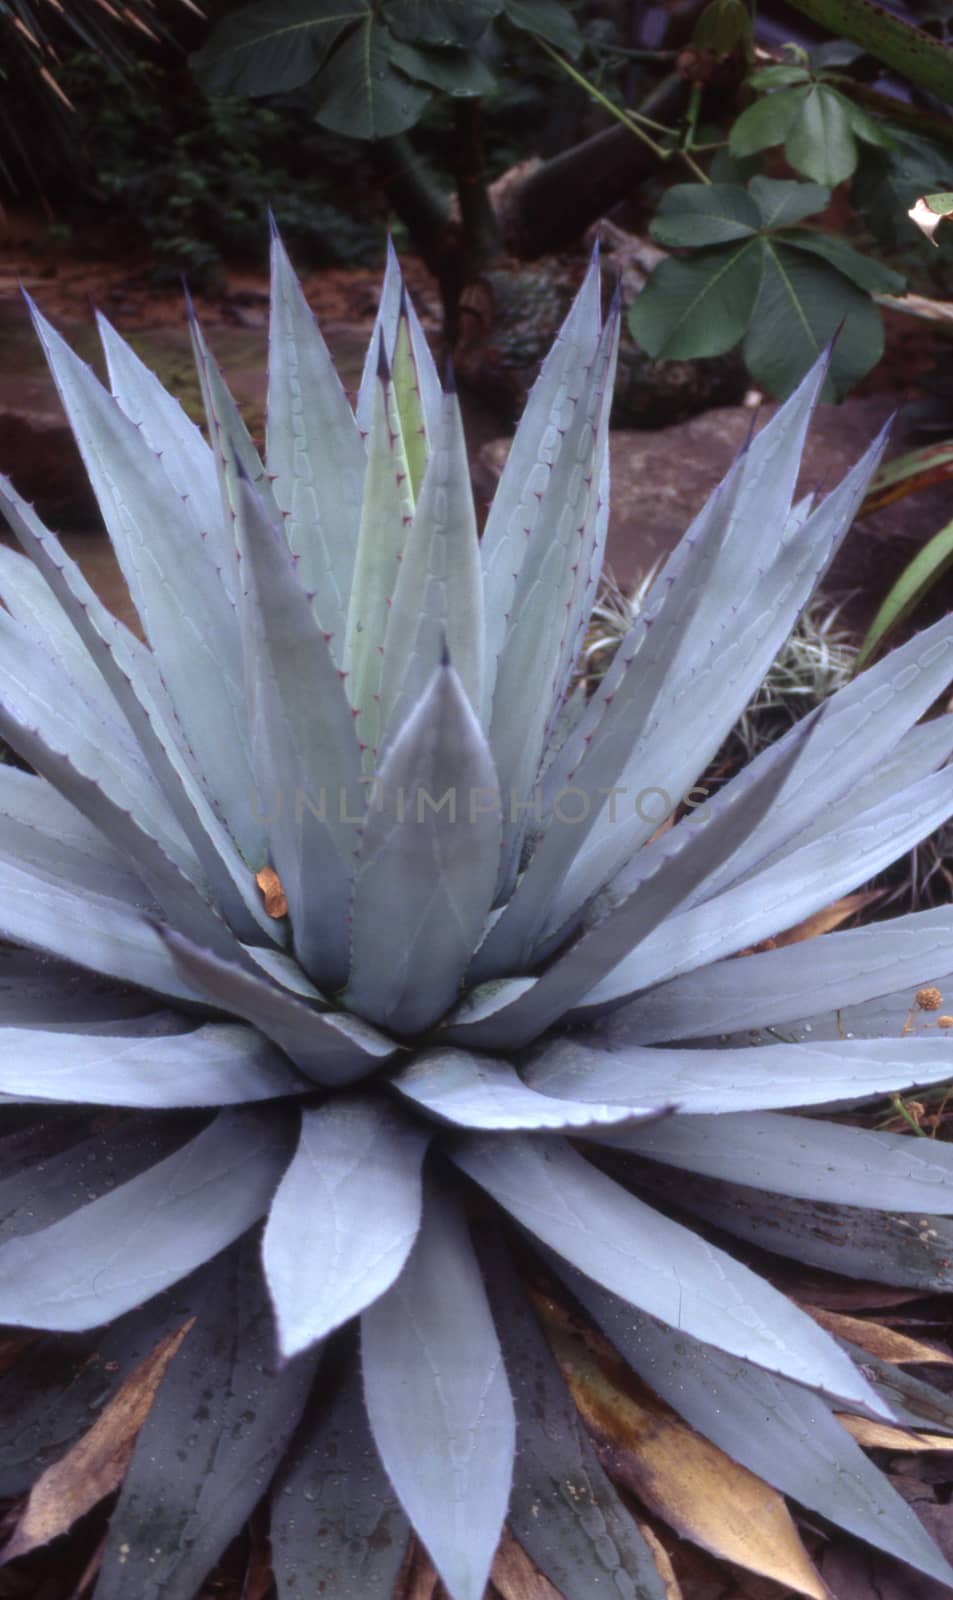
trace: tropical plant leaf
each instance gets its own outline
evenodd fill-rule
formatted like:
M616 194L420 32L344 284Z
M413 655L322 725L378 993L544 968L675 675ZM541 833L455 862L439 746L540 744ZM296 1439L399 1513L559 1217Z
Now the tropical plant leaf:
M792 228L784 234L785 245L813 254L826 261L860 289L872 294L902 295L906 287L906 279L881 263L855 250L842 237L815 229Z
M515 1439L514 1413L497 1337L461 1209L449 1193L430 1191L425 1196L424 1216L417 1241L398 1283L362 1314L364 1388L374 1441L394 1489L455 1600L481 1600L510 1495ZM396 1366L403 1380L396 1387L390 1379Z
M310 82L341 35L365 18L370 10L366 0L261 0L221 19L202 49L190 58L194 72L209 92L257 95L288 92Z
M275 1310L281 1354L290 1358L357 1314L392 1285L403 1268L419 1228L421 1209L421 1163L429 1137L386 1101L340 1099L303 1113L298 1148L273 1201L263 1241L264 1271Z
M478 42L490 21L502 11L502 0L382 0L382 10L390 28L398 38L425 46L470 48Z
M759 299L765 267L765 250L761 239L749 236L730 248L712 247L689 258L661 262L628 312L628 328L638 344L654 359L672 360L720 355L733 347L746 334Z
M518 29L535 35L561 50L572 59L578 58L583 48L583 40L572 14L557 0L504 0L503 10L508 22Z
M759 207L745 189L735 184L710 183L706 184L678 184L666 190L653 217L650 232L659 243L668 247L687 246L701 248L750 238L761 230L762 216Z
M805 218L825 210L831 199L830 189L821 185L796 182L784 179L773 179L757 174L748 183L748 192L759 208L763 227L773 230L790 227Z
M771 394L783 398L803 374L806 356L819 354L837 329L841 329L833 352L827 398L838 399L881 358L884 335L879 311L862 291L826 263L804 261L804 254L778 239L763 242L763 271L759 293L744 343L744 358L754 380Z
M315 116L321 126L351 138L373 140L392 137L415 125L432 97L429 86L410 79L392 63L393 34L380 16L365 5L358 26L341 38L315 80Z

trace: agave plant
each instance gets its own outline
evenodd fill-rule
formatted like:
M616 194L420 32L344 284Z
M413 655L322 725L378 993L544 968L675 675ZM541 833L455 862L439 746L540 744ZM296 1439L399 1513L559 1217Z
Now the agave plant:
M414 1529L453 1600L480 1600L504 1525L566 1600L607 1592L663 1600L664 1580L581 1428L524 1286L535 1270L586 1311L632 1367L699 1432L793 1499L943 1583L953 1574L907 1507L835 1418L834 1410L953 1429L946 1397L843 1345L744 1260L741 1239L809 1263L896 1284L953 1285L953 1158L948 1147L823 1119L818 1112L953 1076L953 1056L933 1003L953 965L953 915L945 908L762 953L742 953L867 879L953 812L953 716L918 723L953 672L953 618L858 676L700 807L689 791L776 654L846 530L881 453L881 439L819 505L791 504L805 434L827 358L738 458L655 582L608 672L588 701L571 687L607 533L607 424L620 311L602 316L597 262L542 369L479 540L456 398L440 381L392 259L354 414L278 238L274 240L266 455L261 462L197 325L193 329L210 443L104 320L111 395L35 309L33 317L142 623L142 639L106 611L55 538L5 479L1 503L25 554L0 549L0 732L35 771L0 768L0 932L11 945L2 955L0 1322L38 1331L1 1389L0 1493L20 1493L161 1340L186 1329L142 1427L110 1525L96 1596L187 1600L266 1492L278 1596L388 1594Z

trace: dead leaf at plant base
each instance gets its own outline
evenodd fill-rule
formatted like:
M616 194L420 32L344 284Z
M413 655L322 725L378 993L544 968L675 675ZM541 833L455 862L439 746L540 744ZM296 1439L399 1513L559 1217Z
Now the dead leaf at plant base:
M161 1379L195 1321L193 1317L163 1340L130 1374L90 1428L59 1461L50 1466L35 1482L16 1528L0 1559L5 1564L46 1544L66 1532L81 1517L120 1486L138 1434L148 1414Z
M771 1579L809 1600L829 1600L829 1593L809 1558L782 1496L693 1430L597 1344L550 1320L546 1332L604 1470L682 1537L692 1541L719 1558Z
M818 1306L802 1303L802 1308L824 1329L834 1335L851 1341L871 1354L895 1364L953 1364L953 1355L929 1345L882 1324L832 1311Z

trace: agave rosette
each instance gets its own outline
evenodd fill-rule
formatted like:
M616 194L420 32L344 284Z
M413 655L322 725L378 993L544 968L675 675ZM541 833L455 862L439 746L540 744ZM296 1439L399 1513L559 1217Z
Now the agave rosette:
M3 479L2 509L26 554L0 549L0 732L34 770L0 767L0 932L11 945L2 957L0 1322L42 1331L0 1388L0 1493L19 1493L165 1333L197 1317L157 1392L112 1518L96 1600L135 1594L187 1600L263 1494L270 1491L277 1594L386 1595L413 1528L454 1600L480 1600L504 1523L567 1600L590 1600L595 1575L610 1573L619 1593L663 1600L663 1578L582 1432L505 1241L536 1251L637 1372L697 1430L782 1492L943 1583L953 1575L908 1508L835 1419L835 1409L953 1430L947 1398L847 1349L742 1260L731 1236L811 1264L898 1285L951 1286L953 1163L949 1147L821 1120L817 1111L949 1078L951 1045L914 993L953 974L953 914L945 908L759 953L744 952L870 878L953 813L953 716L919 722L953 674L953 619L941 622L866 672L667 832L658 824L691 789L762 677L849 526L881 453L881 440L818 505L792 503L804 436L825 375L825 359L748 446L674 552L592 698L571 689L607 533L608 416L620 312L602 317L595 262L539 376L479 540L456 395L443 389L392 258L354 415L278 238L274 238L267 443L263 465L197 326L194 335L210 444L104 320L111 395L37 312L35 322L138 612L145 643L106 610L54 537Z

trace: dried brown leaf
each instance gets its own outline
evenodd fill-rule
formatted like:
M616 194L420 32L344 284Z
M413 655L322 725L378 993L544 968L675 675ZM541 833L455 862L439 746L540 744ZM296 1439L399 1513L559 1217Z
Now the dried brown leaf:
M491 1581L502 1600L563 1600L563 1596L537 1569L529 1557L509 1532L505 1529L491 1572Z
M684 1600L681 1588L678 1582L670 1556L654 1531L647 1523L638 1523L639 1530L649 1547L664 1586L666 1600Z
M645 1386L609 1355L597 1358L587 1339L550 1321L546 1332L604 1469L681 1536L691 1540L717 1556L773 1580L812 1600L829 1600L829 1593L808 1557L782 1496L687 1426Z
M852 1415L837 1413L838 1420L854 1439L864 1447L913 1452L936 1451L953 1451L953 1439L948 1435L916 1432Z
M821 1326L834 1335L851 1341L871 1354L895 1364L918 1363L953 1364L953 1356L887 1326L808 1304L802 1304L802 1308Z
M122 1480L138 1433L147 1416L164 1373L195 1321L191 1318L167 1337L132 1371L91 1427L62 1458L47 1469L33 1486L13 1536L3 1552L2 1560L4 1564L50 1542L68 1530L77 1520L117 1488Z
M884 890L867 890L854 893L841 898L787 930L775 936L773 943L776 949L820 936L835 929L852 916L859 913L883 897Z

